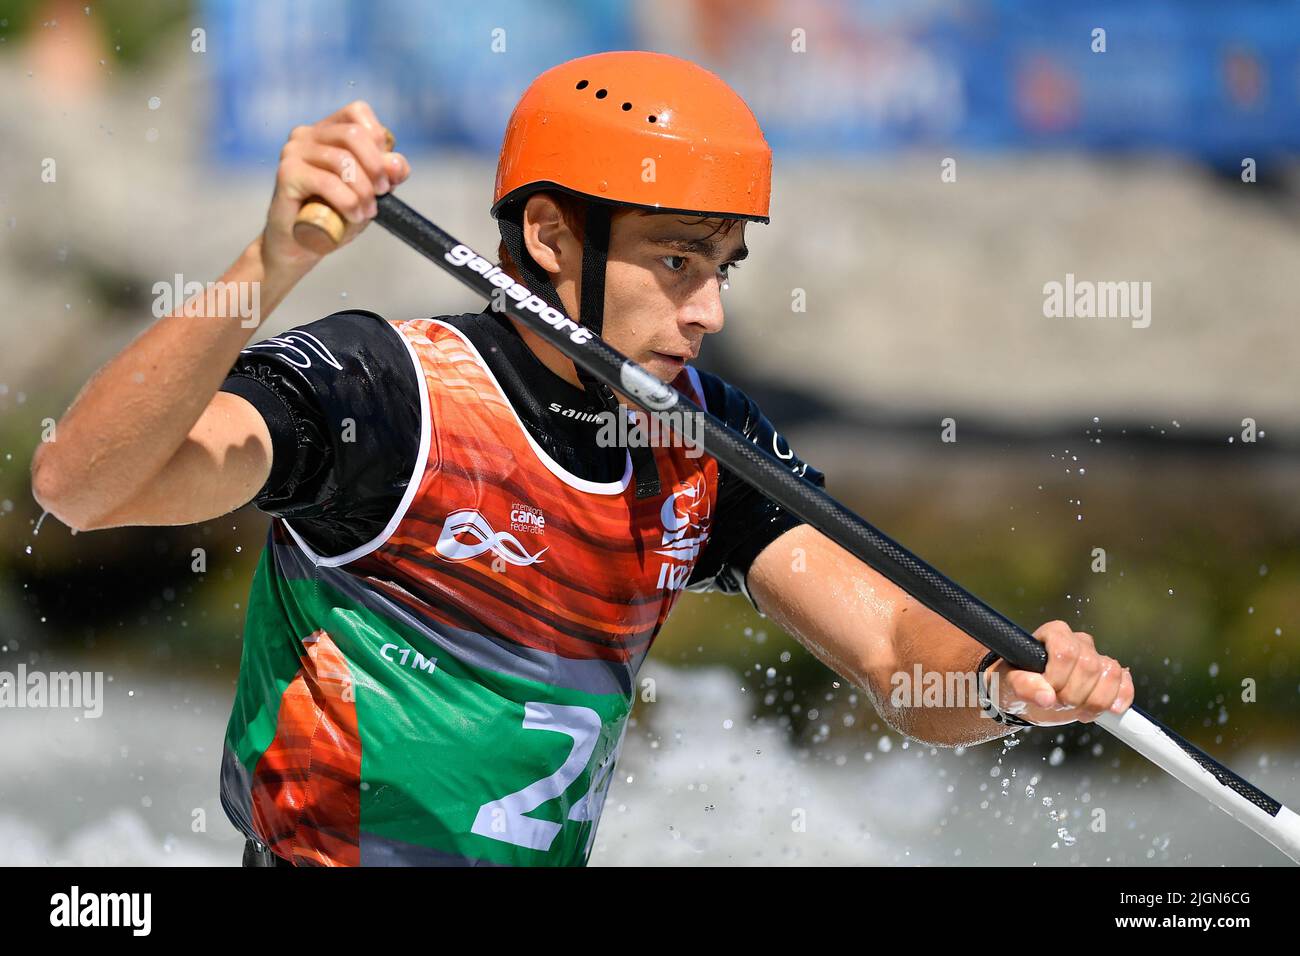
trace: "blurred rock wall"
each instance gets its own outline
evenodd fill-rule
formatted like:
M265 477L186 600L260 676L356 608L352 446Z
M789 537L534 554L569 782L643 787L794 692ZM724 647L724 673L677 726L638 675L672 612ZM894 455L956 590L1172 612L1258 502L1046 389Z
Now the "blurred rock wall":
M749 227L750 260L734 275L725 346L753 374L776 384L814 385L824 400L849 408L968 416L1015 426L1105 416L1134 421L1198 423L1231 432L1245 415L1278 429L1298 423L1295 378L1300 332L1291 286L1300 251L1296 203L1289 189L1217 179L1201 168L1159 156L1101 160L1072 155L956 156L957 182L941 183L939 153L901 156L885 161L794 163L777 158L772 225ZM182 52L146 75L114 77L99 92L73 100L53 94L20 55L0 58L0 81L13 92L0 103L0 271L8 306L0 316L6 404L19 392L57 417L90 373L150 322L153 283L216 278L261 228L273 180L273 166L219 169L204 159L209 126L202 60ZM478 308L471 294L378 229L319 267L257 334L259 338L346 307L365 307L396 318ZM401 197L458 236L490 254L497 236L487 213L494 169L489 159L441 154L412 156L416 172ZM1136 329L1127 318L1049 318L1044 315L1044 283L1065 281L1068 272L1080 280L1151 283L1150 326ZM40 179L46 159L57 162L57 182ZM1291 174L1264 170L1274 185Z

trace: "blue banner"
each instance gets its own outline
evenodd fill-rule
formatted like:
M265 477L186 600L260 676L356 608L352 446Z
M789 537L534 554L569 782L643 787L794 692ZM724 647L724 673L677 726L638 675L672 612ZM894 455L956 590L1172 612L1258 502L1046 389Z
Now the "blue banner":
M718 72L747 98L778 153L866 153L920 148L1010 150L1175 151L1222 164L1300 150L1300 7L1268 2L1096 2L1085 5L1044 0L975 0L968 2L797 0L738 4L593 0L496 0L480 3L324 0L208 0L203 13L215 69L215 139L218 157L230 162L273 161L293 125L316 121L353 99L364 98L397 132L405 149L456 148L485 153L495 152L511 107L531 79L556 62L605 49L654 49L686 56Z

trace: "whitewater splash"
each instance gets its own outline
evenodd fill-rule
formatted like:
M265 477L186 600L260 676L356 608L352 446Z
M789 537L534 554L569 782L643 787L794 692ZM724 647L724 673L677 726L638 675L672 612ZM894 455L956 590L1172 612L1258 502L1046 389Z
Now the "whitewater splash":
M1058 754L999 741L957 752L911 742L886 728L828 736L822 744L795 748L775 719L751 720L752 687L730 669L679 670L650 662L642 674L655 680L657 702L637 704L592 853L592 865L855 865L1065 865L1286 864L1285 858L1172 780L1144 768L1120 774L1112 765L1117 742L1078 741L1068 732ZM0 709L0 865L239 865L243 840L224 818L217 800L218 761L232 694L214 686L117 673L107 680L103 717L89 721L68 710ZM1300 803L1300 753L1274 751L1267 756L1236 754L1232 760L1282 799ZM1106 812L1107 832L1093 833L1089 825L1097 808Z

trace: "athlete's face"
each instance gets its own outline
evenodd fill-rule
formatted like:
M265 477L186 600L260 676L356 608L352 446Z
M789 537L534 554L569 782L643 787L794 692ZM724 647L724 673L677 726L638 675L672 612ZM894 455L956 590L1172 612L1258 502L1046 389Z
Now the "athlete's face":
M612 222L606 278L603 337L613 347L665 381L673 381L684 365L698 356L705 335L722 330L724 320L723 297L730 269L748 254L744 241L744 221L703 220L679 214L642 214L635 212L616 215Z
M680 214L630 211L613 216L606 272L603 337L610 345L665 381L672 381L699 353L704 336L723 328L723 295L729 270L747 255L744 220L704 220ZM524 241L531 256L550 277L567 313L575 318L580 315L577 299L581 282L582 244L565 221L555 201L544 192L529 197L524 216ZM580 384L572 364L555 348L517 319L515 325L539 359L572 384Z

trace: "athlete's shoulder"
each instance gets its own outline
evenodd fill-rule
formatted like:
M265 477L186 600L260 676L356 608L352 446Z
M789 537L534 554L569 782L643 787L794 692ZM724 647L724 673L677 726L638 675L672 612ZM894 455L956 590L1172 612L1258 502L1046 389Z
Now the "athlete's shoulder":
M333 313L295 328L295 330L310 330L335 335L348 333L364 337L379 336L383 338L396 323L373 311L361 309L348 309Z
M378 499L400 500L419 448L422 416L420 377L396 325L371 311L349 309L294 327L247 346L237 358L221 389L247 399L265 419L272 441L272 471L253 503L268 514L305 520L299 528L321 553L342 553L344 535L352 545L373 532L369 519ZM313 529L309 519L322 519L321 527Z
M358 363L377 357L406 357L394 324L377 313L364 310L348 310L338 312L267 337L244 348L240 356L252 358L273 356L299 369L319 369L326 373L343 371L350 356Z
M763 418L762 413L757 403L741 389L714 374L691 366L684 371L698 386L704 400L705 410L752 438L754 429Z
M354 381L365 387L366 383L395 382L405 391L417 386L414 357L407 334L413 326L428 338L458 334L482 350L493 331L492 324L479 313L437 315L423 318L390 319L369 310L354 309L338 312L268 337L244 348L233 372L238 372L251 361L278 359L277 365L287 364L319 384L336 385L338 379Z

